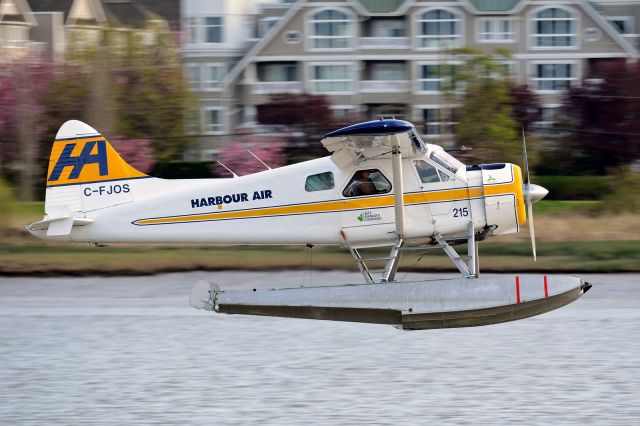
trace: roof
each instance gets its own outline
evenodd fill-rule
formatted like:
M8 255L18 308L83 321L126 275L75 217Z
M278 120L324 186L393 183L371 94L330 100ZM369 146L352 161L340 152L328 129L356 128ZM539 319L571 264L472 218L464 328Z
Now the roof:
M522 0L467 0L478 10L484 12L504 12L512 10Z
M356 0L370 13L391 13L396 11L406 0Z
M178 29L180 20L180 0L100 0L99 2L104 10L109 23L114 26L131 27L139 28L144 26L145 21L149 19L156 19L161 18L167 20L173 29ZM64 12L64 22L67 22L68 15L75 0L28 0L29 4L34 12Z

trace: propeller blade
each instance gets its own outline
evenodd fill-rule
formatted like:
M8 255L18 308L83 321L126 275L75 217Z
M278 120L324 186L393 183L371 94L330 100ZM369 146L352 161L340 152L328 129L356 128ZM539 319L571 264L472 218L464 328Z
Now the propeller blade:
M522 126L523 150L523 165L526 172L526 190L522 192L524 192L525 202L527 206L527 217L534 261L537 262L537 258L535 236L534 224L533 219L533 212L531 190L530 176L528 164L528 159L526 147L526 139L524 129Z
M530 184L530 177L528 163L528 159L526 147L526 138L525 136L524 127L521 127L522 132L523 144L523 164L525 169L526 175L526 180L527 184Z
M536 243L535 238L535 234L533 218L533 212L532 203L528 201L527 205L528 209L528 220L529 230L532 248L534 260L534 262L537 262Z

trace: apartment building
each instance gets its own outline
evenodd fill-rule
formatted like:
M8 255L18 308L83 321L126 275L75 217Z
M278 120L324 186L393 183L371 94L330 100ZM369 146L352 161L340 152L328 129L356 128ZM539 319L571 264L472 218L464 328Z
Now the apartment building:
M591 76L595 65L602 61L636 61L639 55L640 5L638 1L459 0L455 1L371 0L220 0L213 2L202 0L182 0L183 45L182 55L190 86L200 96L200 109L192 115L191 131L212 136L234 132L239 127L255 125L257 109L268 101L271 94L286 92L320 93L329 96L335 115L342 117L367 118L392 115L413 121L428 139L450 140L455 102L443 93L447 66L453 71L460 60L449 53L451 48L467 47L490 53L502 47L511 51L511 58L502 62L517 83L527 83L540 97L543 107L541 120L549 125L565 90Z
M127 39L132 32L143 42L148 41L158 33L179 32L180 19L179 0L0 0L0 64L4 63L25 61L32 57L39 59L45 58L57 63L63 62L71 51L98 44L105 30L108 30L117 47L119 39L125 45Z

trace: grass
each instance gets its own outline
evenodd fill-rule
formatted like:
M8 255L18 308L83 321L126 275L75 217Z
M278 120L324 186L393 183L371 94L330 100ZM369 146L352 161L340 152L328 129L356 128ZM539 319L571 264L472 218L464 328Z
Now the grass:
M241 269L245 270L312 269L326 270L331 269L356 270L355 264L346 250L334 248L314 248L312 258L308 249L297 247L169 247L128 246L89 247L85 245L72 244L68 245L48 245L0 246L0 275L75 275L98 274L131 275L176 271ZM640 270L640 244L634 241L603 241L584 244L562 243L540 243L538 262L533 262L530 245L521 243L484 242L480 246L481 269L485 271L612 272L631 272ZM404 255L400 270L427 271L455 271L449 259L440 250L430 250L423 254L411 253ZM466 252L464 245L456 249L461 253Z

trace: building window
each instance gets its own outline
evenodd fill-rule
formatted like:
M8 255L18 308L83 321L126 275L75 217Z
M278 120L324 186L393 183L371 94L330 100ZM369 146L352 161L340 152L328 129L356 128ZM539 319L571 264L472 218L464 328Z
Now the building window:
M352 40L353 36L352 31L353 25L352 20L347 14L337 10L332 9L328 9L315 14L311 18L310 23L311 27L310 36L312 48L321 49L335 49L340 48L344 49L352 47Z
M199 134L201 131L201 125L200 127L201 118L198 109L194 108L187 111L186 117L186 121L185 126L187 134Z
M426 65L421 65L419 71L419 76L418 80L419 86L419 91L426 92L439 92L445 90L456 90L460 88L458 83L456 85L455 77L457 66L455 65L449 65L430 64Z
M183 19L183 24L184 32L183 30L184 38L184 43L198 43L198 22L197 18L193 17L188 17Z
M185 71L187 84L188 88L195 91L200 89L200 69L199 65L195 64L186 65Z
M205 17L205 39L206 43L223 43L223 17Z
M353 88L353 76L352 67L349 65L315 65L313 68L311 84L313 92L352 92Z
M283 62L285 63L259 63L257 66L257 72L258 80L262 82L289 82L298 81L297 76L297 67L296 63Z
M258 37L260 38L264 37L269 30L277 24L280 19L280 17L266 17L261 19L260 19L259 23L258 32Z
M204 108L204 132L210 134L220 134L224 132L224 113L223 109L215 107L217 108Z
M431 49L443 49L461 46L461 19L459 15L444 9L435 9L420 15L418 22L419 28L418 33L419 47Z
M407 79L405 72L404 63L400 62L372 62L370 72L371 72L370 77L371 80L385 81L401 81Z
M621 34L633 34L634 31L633 26L633 18L630 16L622 16L618 17L611 17L607 18L608 22Z
M204 90L219 90L224 76L224 66L219 64L208 64L203 66L203 70L202 83Z
M479 27L478 40L481 42L511 42L515 41L514 21L512 19L500 18L479 19Z
M300 32L296 31L288 31L284 34L283 38L286 43L291 44L296 44L300 43L301 39L301 37Z
M393 38L400 37L405 37L405 24L404 20L396 19L372 19L371 24L370 37L389 37Z
M546 91L558 91L568 89L576 79L575 72L575 65L571 63L549 64L535 64L535 69L534 86L537 90Z
M456 123L454 112L451 108L426 108L421 111L423 111L424 135L428 137L434 137L436 136L453 134Z
M577 19L567 10L555 7L551 7L542 10L536 13L532 21L533 22L534 46L539 47L572 47L576 45L576 35Z
M308 192L322 191L334 188L334 176L332 172L326 172L318 174L312 175L307 177L305 184L305 190Z
M552 128L556 120L557 115L560 107L556 105L551 106L547 105L540 108L539 113L539 119L535 123L536 127L543 128Z

